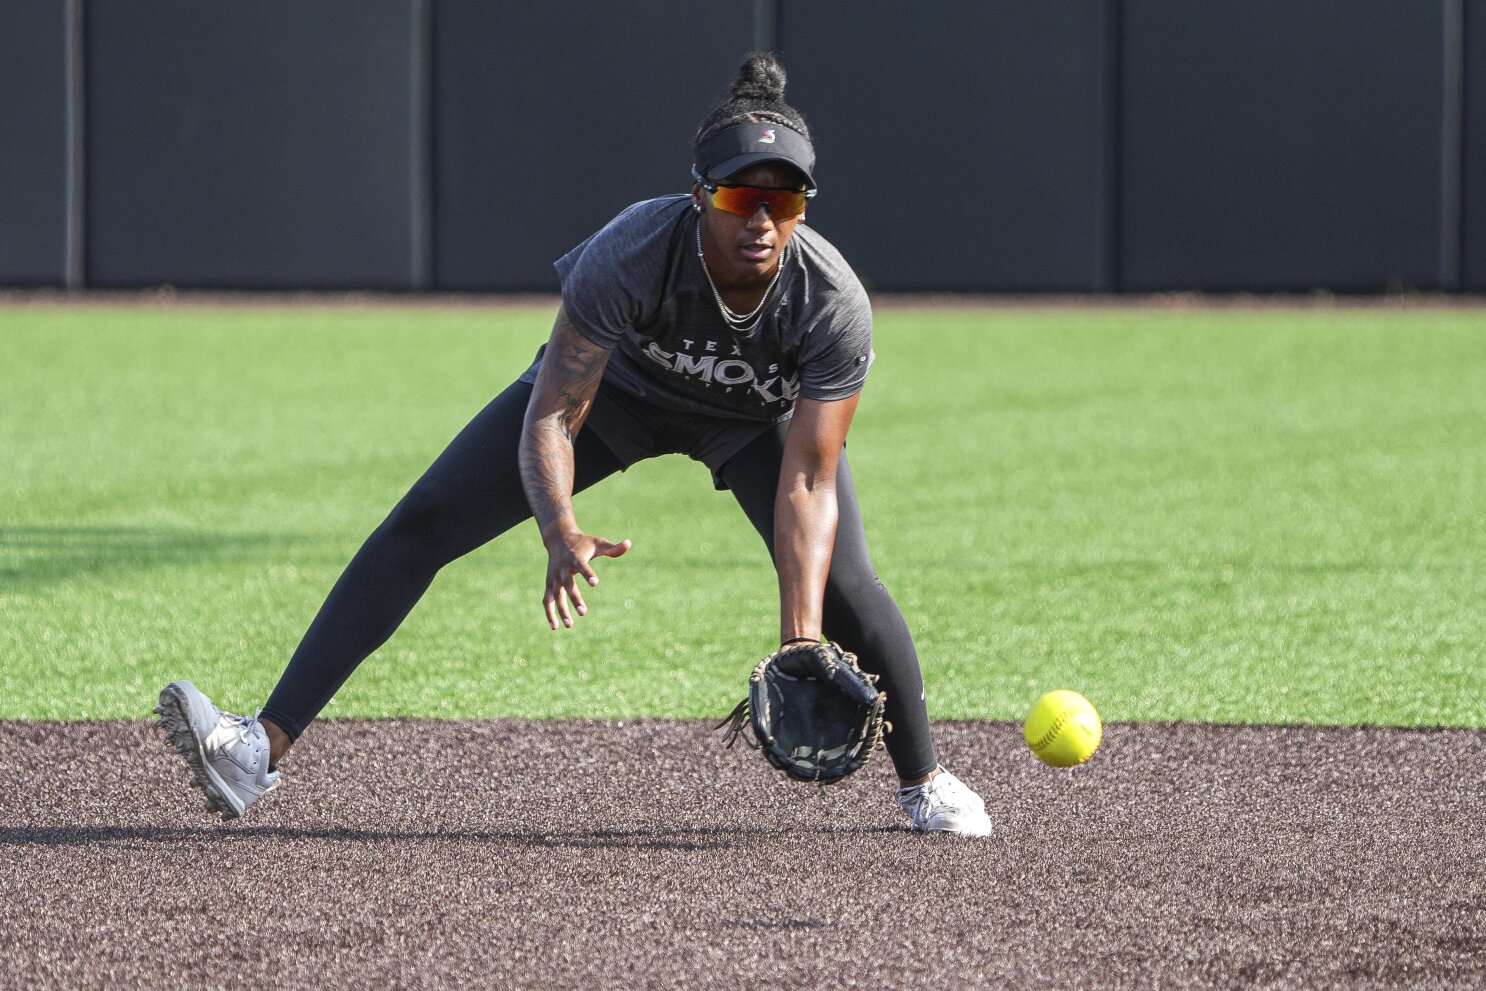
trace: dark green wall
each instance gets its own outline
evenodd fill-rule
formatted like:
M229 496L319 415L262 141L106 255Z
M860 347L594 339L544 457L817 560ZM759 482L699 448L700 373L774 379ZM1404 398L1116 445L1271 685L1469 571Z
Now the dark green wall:
M1038 291L1486 289L1486 0L945 0L920 6L880 0L737 0L619 5L589 0L511 6L472 0L154 0L59 0L0 9L0 285L554 290L551 261L634 200L688 188L689 135L757 40L781 50L791 74L791 97L818 131L820 192L808 221L838 244L869 285L880 290Z

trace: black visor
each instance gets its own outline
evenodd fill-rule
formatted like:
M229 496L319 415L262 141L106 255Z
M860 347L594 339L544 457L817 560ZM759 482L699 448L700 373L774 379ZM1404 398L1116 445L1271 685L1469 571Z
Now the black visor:
M790 128L774 122L740 124L725 128L707 138L694 149L696 172L703 176L718 179L725 178L752 165L769 161L781 161L791 165L803 174L809 187L816 186L812 174L815 158L813 147L807 138Z

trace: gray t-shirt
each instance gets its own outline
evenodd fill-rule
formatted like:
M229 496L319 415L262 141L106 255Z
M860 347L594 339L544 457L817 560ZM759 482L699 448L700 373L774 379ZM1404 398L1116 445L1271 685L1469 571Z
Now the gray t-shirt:
M696 214L687 195L674 195L636 203L556 262L565 312L579 333L612 351L603 381L648 405L681 413L768 423L790 416L797 395L820 400L843 399L860 391L873 358L871 309L865 290L837 250L811 228L798 225L786 250L782 271L759 324L744 336L724 322L696 252Z

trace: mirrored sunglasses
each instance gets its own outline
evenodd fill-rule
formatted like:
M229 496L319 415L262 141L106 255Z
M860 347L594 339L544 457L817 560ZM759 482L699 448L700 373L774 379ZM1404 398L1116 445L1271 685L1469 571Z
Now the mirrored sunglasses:
M760 205L766 205L773 221L785 221L801 216L805 211L808 200L816 195L817 189L798 190L770 187L763 187L713 182L693 173L700 186L709 193L712 204L719 209L743 217L751 217Z

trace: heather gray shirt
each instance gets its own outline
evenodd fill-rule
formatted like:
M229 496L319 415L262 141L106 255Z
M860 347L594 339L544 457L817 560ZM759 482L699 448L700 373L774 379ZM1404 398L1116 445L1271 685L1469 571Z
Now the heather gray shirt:
M797 226L782 262L782 270L758 326L746 335L736 332L723 319L696 252L697 216L687 195L673 195L634 204L555 263L567 316L581 335L612 351L603 382L649 405L681 413L767 423L790 416L797 396L829 401L849 397L861 389L873 359L871 305L858 279L834 247L808 226Z

